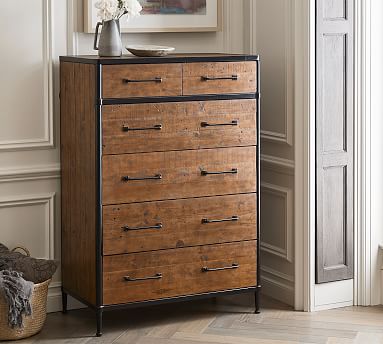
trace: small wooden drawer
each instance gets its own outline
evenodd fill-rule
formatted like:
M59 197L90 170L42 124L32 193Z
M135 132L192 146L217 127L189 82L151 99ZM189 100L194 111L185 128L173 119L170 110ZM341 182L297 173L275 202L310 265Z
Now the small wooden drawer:
M124 303L159 299L184 295L190 295L215 291L223 291L240 288L253 287L257 285L256 248L256 241L244 241L246 242L215 245L140 253L104 257L103 262L104 273L103 278L103 297L105 305L120 304Z
M114 204L196 197L256 192L256 146L244 147L166 152L158 153L147 153L104 156L102 161L103 175L103 205Z
M178 103L141 104L103 106L103 154L115 154L177 150L256 145L256 100L234 100Z
M194 63L184 64L183 69L183 95L209 94L218 94L253 93L257 91L256 86L256 82L257 78L256 73L256 61L250 61L248 62L230 62L208 63Z
M249 194L201 198L173 201L149 202L110 206L104 206L103 211L103 249L105 255L139 252L154 250L176 248L257 239L256 225L257 201L257 193Z
M170 64L140 65L131 64L129 65L104 65L102 71L102 94L103 98L119 98L142 97L173 96L178 96L182 95L182 64Z

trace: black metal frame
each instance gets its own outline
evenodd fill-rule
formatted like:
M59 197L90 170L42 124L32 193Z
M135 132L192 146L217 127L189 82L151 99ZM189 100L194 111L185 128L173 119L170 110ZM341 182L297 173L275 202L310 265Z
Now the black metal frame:
M175 57L160 59L156 58L130 59L109 58L103 59L92 57L80 57L72 56L60 57L60 61L96 64L97 72L96 94L97 98L96 111L96 138L97 142L96 149L96 181L97 197L96 212L97 216L96 225L96 305L90 303L66 288L62 286L62 299L63 313L67 313L67 296L69 295L96 311L97 322L97 337L102 336L102 326L103 312L109 310L161 305L161 304L211 298L227 295L254 292L255 300L255 314L260 314L260 292L261 288L260 279L260 214L260 176L261 172L260 167L260 66L259 57L255 55L223 55L217 56L202 57L198 56L181 58ZM102 105L172 102L223 100L232 100L234 99L257 99L256 115L257 121L257 204L257 254L257 286L213 292L202 293L190 295L113 305L103 305L103 285L102 274L103 270L102 257L103 248L102 235L102 123ZM206 62L256 61L257 65L256 71L257 75L257 93L239 94L203 95L193 96L161 97L118 99L102 99L102 66L109 64L179 63ZM228 268L237 268L235 263ZM207 267L206 272L210 271Z
M261 154L261 144L260 140L261 122L261 111L260 104L261 100L260 85L260 76L261 78L260 69L260 61L258 56L257 61L257 67L256 71L257 75L257 116L256 114L257 120L257 172L257 230L257 283L258 287L255 294L255 314L260 314L260 301L261 281L260 256L260 248L261 236L260 229L261 207L260 195L261 191L261 166L260 162Z

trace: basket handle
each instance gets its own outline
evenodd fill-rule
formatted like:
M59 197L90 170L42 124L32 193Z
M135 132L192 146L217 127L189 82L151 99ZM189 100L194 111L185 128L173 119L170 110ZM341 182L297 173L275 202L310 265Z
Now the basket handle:
M24 251L23 252L26 256L30 257L30 253L28 249L22 246L18 246L14 248L10 251L12 252L16 252L18 250Z

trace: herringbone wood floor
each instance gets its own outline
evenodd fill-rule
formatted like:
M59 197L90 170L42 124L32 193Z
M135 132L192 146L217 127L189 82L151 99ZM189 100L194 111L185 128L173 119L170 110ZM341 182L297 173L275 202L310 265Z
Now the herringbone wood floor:
M256 315L251 313L253 307L249 307L250 299L242 297L220 299L216 302L208 301L183 303L132 310L122 310L105 313L104 324L104 335L100 338L93 337L95 329L94 312L87 310L70 311L66 316L60 313L50 314L43 330L38 336L18 342L24 344L28 343L77 344L93 343L138 344L265 344L300 343L349 344L349 343L368 344L383 343L383 307L352 307L315 313L294 312L291 308L271 300L264 300L262 314Z

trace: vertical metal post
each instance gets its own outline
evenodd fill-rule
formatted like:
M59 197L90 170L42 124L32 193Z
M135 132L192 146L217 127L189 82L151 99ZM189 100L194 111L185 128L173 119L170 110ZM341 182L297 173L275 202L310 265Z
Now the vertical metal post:
M67 294L63 289L63 287L61 292L62 294L62 313L65 314L67 313Z
M98 62L97 67L96 98L97 98L96 107L96 116L95 120L96 126L96 184L95 186L97 191L96 200L97 200L96 209L97 218L96 221L96 305L97 327L97 336L102 336L102 324L103 302L103 282L102 275L103 271L102 260L102 246L103 248L102 239L102 187L101 183L102 179L102 88L102 66L100 62Z
M260 165L261 157L261 113L260 104L261 100L260 77L260 59L258 56L257 65L257 92L258 96L257 103L257 139L258 137L257 146L257 289L255 293L255 313L258 314L260 313L260 295L261 287L260 280L261 276L260 269L260 250L261 234L260 230L261 206L261 199L260 201L261 193L261 163Z
M98 307L96 311L97 323L97 330L96 335L97 337L101 337L102 335L102 327L103 313L103 309L101 306L99 309Z

